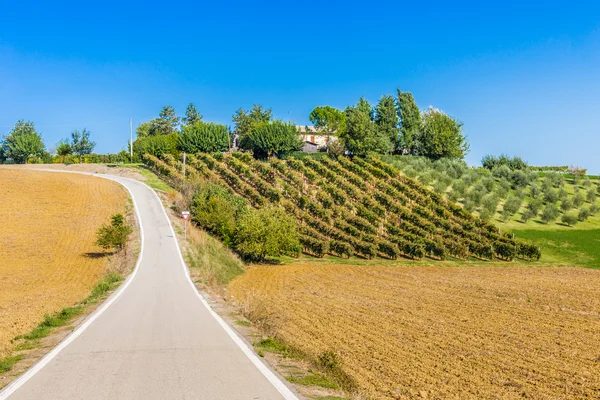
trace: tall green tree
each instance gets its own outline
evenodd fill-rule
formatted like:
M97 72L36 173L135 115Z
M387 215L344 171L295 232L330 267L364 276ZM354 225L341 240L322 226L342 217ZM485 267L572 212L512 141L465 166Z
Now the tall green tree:
M428 110L423 113L423 126L420 141L420 155L433 159L448 158L463 159L469 150L468 142L462 132L462 124L441 111L430 107Z
M243 136L240 141L240 149L252 151L255 158L266 158L273 155L282 156L291 152L300 150L302 146L302 142L294 124L290 122L286 123L278 120L270 122L266 121L253 126L252 130Z
M187 107L185 114L185 117L181 118L184 126L193 125L201 121L203 117L197 110L194 104L190 103Z
M27 121L20 119L15 125L8 135L4 137L1 147L4 159L11 159L16 163L26 163L29 157L43 158L45 151L45 146L40 134L36 130L33 122Z
M196 122L195 124L182 126L182 134L178 135L178 149L186 153L209 152L223 152L228 150L229 146L229 129L225 125L213 123Z
M309 115L309 119L314 126L321 132L328 136L339 136L344 133L345 128L346 116L344 112L336 108L328 106L318 106L313 109Z
M370 104L362 96L356 106L347 107L345 111L346 117L346 129L341 137L346 146L346 148L352 155L365 156L368 152L389 153L392 149L392 145L388 137L382 135L377 131L376 126L373 120L373 110Z
M409 92L402 92L398 87L398 114L400 122L400 137L396 144L396 149L399 151L410 154L416 154L419 147L419 138L421 130L422 121L419 109L411 93Z
M96 144L96 143L90 140L90 132L85 127L81 132L75 129L71 134L71 148L73 153L79 158L79 163L83 162L82 157L84 155L91 154Z
M146 137L151 136L151 132L154 125L153 122L155 120L150 120L152 121L148 121L140 123L136 128L136 133L138 138L142 138Z
M266 122L270 122L272 119L272 109L266 109L261 105L254 104L252 109L250 111L246 111L241 108L237 110L233 117L233 121L235 125L235 132L240 136L240 140L247 134L257 125Z
M375 111L375 118L374 120L377 128L378 134L384 137L387 137L394 148L399 139L399 132L398 123L399 123L396 106L393 96L389 95L383 95L377 105Z
M171 134L176 130L180 123L180 118L176 116L174 108L168 105L162 108L159 114L159 119L162 120L169 130L167 134Z

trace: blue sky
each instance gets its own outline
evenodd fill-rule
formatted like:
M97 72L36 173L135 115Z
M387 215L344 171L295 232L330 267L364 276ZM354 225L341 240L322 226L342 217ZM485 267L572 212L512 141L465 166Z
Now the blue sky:
M204 4L200 2L56 2L48 3L4 2L0 16L0 134L6 134L20 117L34 122L50 147L74 129L89 128L100 152L117 152L126 146L131 116L135 125L156 115L162 106L170 103L180 115L192 101L207 120L230 124L232 115L238 107L249 108L255 102L272 108L276 117L307 125L309 112L319 104L343 108L364 96L373 104L384 94L394 94L397 87L412 92L421 108L433 105L461 120L472 147L466 161L477 165L483 155L505 153L522 156L532 164L578 165L600 174L600 2L583 2L486 2L372 2L356 4L345 2L230 2L226 4Z

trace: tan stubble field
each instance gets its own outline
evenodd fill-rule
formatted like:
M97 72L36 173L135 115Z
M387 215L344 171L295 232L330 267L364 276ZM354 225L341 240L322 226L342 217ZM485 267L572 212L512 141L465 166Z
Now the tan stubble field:
M32 329L43 319L44 315L57 312L84 299L106 272L106 258L94 256L102 250L93 245L97 228L108 221L113 213L125 213L128 194L119 184L100 178L75 174L1 168L0 173L0 357L9 352L11 339Z

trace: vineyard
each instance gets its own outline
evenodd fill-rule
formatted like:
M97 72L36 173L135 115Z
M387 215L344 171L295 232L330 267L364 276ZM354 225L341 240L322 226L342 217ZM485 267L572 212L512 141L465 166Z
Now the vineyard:
M496 226L475 216L414 180L399 173L395 168L375 157L360 158L324 157L318 160L308 157L284 160L273 158L268 161L256 161L247 153L236 152L232 154L214 154L202 153L187 156L184 179L182 173L183 165L171 155L165 154L160 158L147 154L143 158L148 166L174 184L205 179L221 183L233 193L243 197L254 207L261 208L270 205L278 205L297 218L303 252L320 258L327 254L345 258L353 256L370 259L376 257L391 259L402 257L413 259L429 258L440 261L450 257L461 260L473 259L486 260L498 259L508 261L518 258L526 260L539 260L540 252L537 247L514 239L512 235L500 232Z

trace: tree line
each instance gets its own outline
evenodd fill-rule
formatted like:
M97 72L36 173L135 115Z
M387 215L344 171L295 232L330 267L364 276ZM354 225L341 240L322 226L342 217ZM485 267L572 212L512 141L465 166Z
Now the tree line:
M60 157L62 162L65 162L67 157L75 157L78 162L81 162L82 157L92 154L95 144L90 138L90 131L85 128L81 131L77 130L72 131L70 138L59 141L53 150L47 151L41 133L38 132L33 122L20 119L8 134L4 136L0 142L0 163L15 163L19 164L28 163L53 163L52 154L53 153Z
M337 140L328 141L327 152L363 156L371 152L385 154L406 154L423 156L434 159L447 158L463 159L470 147L462 131L462 123L432 106L423 112L419 109L411 93L397 89L397 97L385 94L373 108L363 96L356 105L346 107L343 111L330 106L318 106L311 111L309 118L314 125L317 133L329 137L334 136ZM226 151L236 145L240 150L249 151L257 158L266 158L274 155L281 156L300 150L303 144L296 123L274 119L272 109L255 104L250 110L238 109L232 117L233 129L225 125L206 122L192 103L187 106L184 118L179 118L171 106L163 107L158 117L139 125L136 130L137 138L133 148L138 155L148 153L158 156L164 153L192 152L205 152Z

